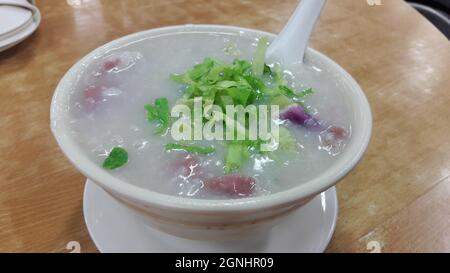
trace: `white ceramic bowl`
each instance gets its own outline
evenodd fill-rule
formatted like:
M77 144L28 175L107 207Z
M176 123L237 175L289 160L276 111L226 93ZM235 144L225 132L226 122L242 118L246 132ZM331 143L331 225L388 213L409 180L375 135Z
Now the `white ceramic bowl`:
M138 213L151 225L174 235L195 239L224 239L237 237L269 227L275 223L277 219L309 201L316 195L333 186L357 164L367 147L371 136L372 120L370 108L366 98L360 87L346 71L326 56L314 50L309 48L306 54L307 58L317 59L329 68L333 73L337 73L344 84L348 86L346 92L353 109L352 124L352 136L346 148L332 166L316 178L288 190L268 195L241 199L219 200L212 200L192 199L158 193L126 183L115 177L90 160L88 156L79 149L78 145L68 132L69 126L66 121L69 93L81 71L92 61L94 57L125 44L152 36L170 33L183 32L212 32L238 33L243 31L256 37L266 36L273 40L275 35L261 31L236 27L213 25L183 25L149 30L129 35L111 42L93 51L78 62L65 74L58 85L54 94L51 109L51 128L56 139L62 150L69 159L83 174L96 183L118 200Z

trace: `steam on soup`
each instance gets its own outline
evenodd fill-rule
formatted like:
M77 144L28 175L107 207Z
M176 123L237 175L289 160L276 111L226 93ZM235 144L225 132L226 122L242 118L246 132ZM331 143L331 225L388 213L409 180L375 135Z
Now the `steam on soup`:
M123 181L158 192L189 197L213 199L237 198L267 194L289 189L316 177L330 167L344 149L351 135L349 104L344 95L345 86L322 64L307 57L304 63L283 67L279 64L266 63L264 59L267 43L265 38L255 38L245 34L194 32L182 32L140 40L96 57L79 78L70 96L70 116L71 132L82 150L97 164ZM249 110L239 117L226 111L228 106ZM264 106L274 111L263 112ZM267 134L259 134L265 127Z

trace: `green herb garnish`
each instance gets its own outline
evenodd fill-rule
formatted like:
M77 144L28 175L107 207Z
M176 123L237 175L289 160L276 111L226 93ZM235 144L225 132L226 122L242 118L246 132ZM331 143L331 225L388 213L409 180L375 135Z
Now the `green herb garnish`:
M253 72L256 76L260 76L263 75L265 67L265 57L268 43L267 38L268 37L263 37L259 39L259 40L256 52L256 55L253 61L253 62L252 66Z
M242 59L237 59L228 64L213 58L205 58L202 63L197 64L182 74L171 74L171 79L180 84L186 85L183 89L183 97L178 100L176 104L184 104L191 108L195 97L202 97L203 106L209 104L219 105L225 111L227 105L241 106L255 105L267 103L285 108L293 104L304 106L304 97L312 93L312 89L308 89L298 92L288 85L281 66L276 63L270 66L265 63L265 58L268 42L266 36L259 39L255 56L252 63ZM261 144L267 142L259 140L226 141L227 151L224 167L226 173L237 171L247 162L251 154L271 154L271 152L261 152ZM180 150L202 154L209 154L215 151L213 146L206 147L173 143L165 144L165 150ZM295 139L286 128L280 128L280 136L278 140L278 148L287 151L297 149ZM247 133L248 129L248 123L235 127L236 132ZM152 106L149 110L149 117L162 121ZM224 122L229 119L236 118L224 115ZM161 125L162 129L166 127Z
M212 146L208 146L206 147L194 145L190 145L175 143L169 143L165 145L165 150L167 151L176 150L180 150L188 152L196 153L201 154L210 154L214 152L215 150L216 149Z
M291 99L284 95L276 95L278 96L274 96L270 101L271 104L273 105L277 105L281 108L280 109L286 108L286 107L291 105L295 103L291 100Z
M300 101L301 100L305 97L313 93L312 87L299 92L294 91L293 89L285 85L280 85L279 87L280 93L296 101Z
M302 98L303 98L311 94L313 94L313 89L311 88L307 88L309 89L306 89L298 93L297 96L301 97Z
M111 151L108 156L104 161L103 164L103 168L111 170L114 169L118 168L122 166L127 163L128 159L128 154L126 150L120 147L116 147L111 150Z
M170 114L169 106L167 98L159 98L157 99L156 99L153 105L149 104L145 105L145 109L147 110L147 119L150 121L156 121L157 123L157 128L154 133L160 134L164 134L167 130L169 128Z
M280 126L279 129L279 146L280 150L287 151L296 151L297 149L296 139L295 138L288 129L282 126Z
M225 173L231 173L231 172L239 170L245 163L249 158L249 147L246 143L242 142L240 143L232 143L228 145L228 151L226 156L224 169Z
M271 75L275 83L275 84L279 85L283 85L287 82L286 81L284 78L283 70L282 69L280 65L281 64L275 63L272 69L270 70L272 71Z

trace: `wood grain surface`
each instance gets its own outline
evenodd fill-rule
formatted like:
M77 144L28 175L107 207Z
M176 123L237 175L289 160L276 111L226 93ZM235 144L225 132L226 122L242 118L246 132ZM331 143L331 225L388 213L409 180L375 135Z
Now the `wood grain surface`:
M450 251L450 42L418 13L401 0L382 0L381 6L369 6L366 0L329 0L312 38L312 46L331 57L353 75L367 95L373 111L374 121L373 135L368 151L358 166L338 184L339 216L335 233L327 252L369 252L367 246L370 241L379 242L382 252ZM83 221L82 204L84 178L63 156L50 132L49 119L50 101L56 85L67 69L83 56L102 44L129 33L169 25L195 23L235 25L279 33L298 1L251 0L205 1L199 0L103 0L42 0L36 2L43 15L42 24L34 35L19 45L0 54L0 157L0 252L69 252L65 248L69 241L80 241L82 252L97 252Z

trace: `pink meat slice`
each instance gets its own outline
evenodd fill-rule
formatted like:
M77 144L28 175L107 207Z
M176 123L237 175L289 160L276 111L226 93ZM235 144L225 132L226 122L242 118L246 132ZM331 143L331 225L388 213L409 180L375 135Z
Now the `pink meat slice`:
M91 85L91 86L86 87L83 94L83 102L86 110L89 111L93 111L98 103L102 101L104 99L103 94L103 92L104 88L100 86L95 86Z
M113 70L114 68L118 68L119 64L120 66L121 61L120 57L115 57L105 60L102 66L103 72L107 72Z
M84 91L84 98L90 102L96 102L102 100L103 96L102 94L103 88L98 86L88 86Z
M347 131L343 128L338 126L331 126L321 133L321 139L322 143L328 146L332 145L330 146L337 145L335 144L346 139L348 135Z
M235 197L246 196L251 195L254 191L255 186L256 182L254 178L246 176L238 175L226 175L222 176L216 177L209 179L204 182L205 188L211 190Z
M171 163L170 170L176 172L181 172L181 174L185 177L196 177L202 174L202 173L200 169L200 162L199 158L195 155L191 154L183 154L178 157Z

